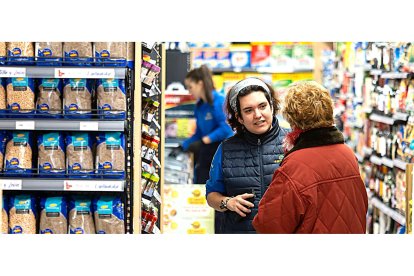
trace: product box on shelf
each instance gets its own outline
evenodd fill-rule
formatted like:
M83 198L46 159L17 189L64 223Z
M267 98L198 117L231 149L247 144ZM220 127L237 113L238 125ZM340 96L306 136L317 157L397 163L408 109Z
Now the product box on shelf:
M234 68L242 69L243 68L250 68L251 66L251 45L249 44L232 44L230 47L230 54L231 66Z
M265 67L270 67L271 63L270 59L271 59L270 53L271 47L271 43L269 42L252 42L251 63L252 68Z
M216 59L217 65L216 63L216 68L230 68L231 66L230 52L229 48L217 48L216 51Z
M217 68L217 54L215 49L213 48L204 48L203 51L203 64L207 65L210 68Z
M299 43L295 43L292 50L293 65L293 69L296 71L307 70L313 70L315 66L315 62L314 58L313 49L312 43L308 43L303 42Z
M200 48L191 48L192 66L193 68L197 68L204 64L204 51Z
M271 69L275 72L293 72L294 70L293 55L292 51L293 49L293 44L288 42L276 42L278 43L274 43L271 45L270 54L271 58L270 61L270 65Z

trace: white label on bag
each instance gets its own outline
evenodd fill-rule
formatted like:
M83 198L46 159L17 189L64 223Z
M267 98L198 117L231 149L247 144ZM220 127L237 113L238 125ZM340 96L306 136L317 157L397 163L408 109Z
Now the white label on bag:
M4 179L0 180L0 185L1 189L6 190L22 190L22 180L16 179Z
M91 79L96 78L114 78L115 76L115 71L114 69L102 68L55 68L54 75L55 78L87 78Z
M0 77L26 77L26 68L10 67L0 67Z
M16 130L34 130L35 128L35 121L16 121Z
M80 130L81 130L98 131L99 129L99 123L97 122L80 122Z

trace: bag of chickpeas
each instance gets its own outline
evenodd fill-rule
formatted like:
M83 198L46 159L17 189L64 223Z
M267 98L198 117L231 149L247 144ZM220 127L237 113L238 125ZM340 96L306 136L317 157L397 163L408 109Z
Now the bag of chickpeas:
M10 138L6 144L5 155L5 169L6 174L11 175L17 175L21 176L31 174L33 166L32 160L33 156L32 150L33 146L32 136L31 132L25 131L15 131L10 134Z
M68 232L67 209L67 205L65 197L46 197L41 199L40 204L40 217L39 234L67 234Z
M8 78L6 82L7 86L7 108L11 114L21 113L27 115L24 117L31 117L29 115L35 113L35 94L34 79L32 78L20 77L18 78ZM19 118L23 118L20 115Z
M0 78L0 114L2 114L6 113L6 107L7 109L6 100L6 78Z
M91 199L84 196L73 196L69 202L69 234L95 234L95 228L92 211L92 204Z
M30 195L21 195L11 196L9 203L9 224L10 234L36 234L36 202L34 197Z

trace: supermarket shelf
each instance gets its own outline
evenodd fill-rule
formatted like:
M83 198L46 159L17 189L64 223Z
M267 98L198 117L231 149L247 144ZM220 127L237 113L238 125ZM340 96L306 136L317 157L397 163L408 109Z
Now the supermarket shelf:
M382 158L378 157L374 155L371 155L370 160L369 158L370 162L371 162L375 164L380 166L381 164L382 166Z
M373 150L370 148L364 146L362 150L365 156L370 156L372 154Z
M364 127L364 125L362 123L358 124L359 123L351 122L353 123L349 123L349 126L353 128L359 129L363 129Z
M23 178L21 179L0 179L0 186L5 190L31 190L54 191L101 191L116 192L120 192L124 191L125 184L125 180L74 180L52 179L39 179Z
M390 168L393 168L394 166L394 161L388 158L384 157L379 157L375 155L371 155L369 161L377 165L384 165Z
M393 168L394 166L394 161L388 158L384 157L382 157L382 164L390 168Z
M370 75L381 75L382 74L382 70L377 69L373 69L371 70L370 71Z
M395 112L397 113L393 114L392 118L396 121L398 120L401 121L407 121L409 116L409 114L401 112Z
M84 130L91 131L125 131L125 121L91 121L71 120L61 119L57 120L27 119L0 119L0 129L7 130L43 130L70 131L80 131Z
M376 165L380 166L382 165L386 166L391 169L394 168L395 164L395 160L392 160L386 157L379 157L375 155L371 155L371 157L369 159L370 162L375 164Z
M382 78L387 79L404 79L408 77L411 73L405 72L385 72L379 69L374 69L370 70L370 75L379 76Z
M364 159L362 156L357 153L355 153L355 155L359 163L362 163Z
M312 70L302 70L282 71L278 71L272 68L263 67L261 68L239 68L233 67L235 68L213 68L212 71L214 73L224 73L228 72L241 73L267 73L271 74L276 73L310 73L314 71Z
M369 119L373 121L382 123L390 125L393 125L394 123L394 119L383 115L375 114L371 114L369 117Z
M404 79L408 77L409 73L393 72L386 72L388 73L383 73L381 74L381 78L390 79Z
M364 108L364 112L369 114L373 112L371 111L374 109L370 108Z
M187 138L166 138L165 141L165 148L175 148L182 144Z
M68 78L92 78L96 79L103 78L108 78L125 79L126 73L126 69L122 67L90 67L86 68L74 67L57 67L35 66L20 66L0 66L0 77L11 77L15 76L17 77L40 78L61 78L66 76ZM64 75L58 73L59 69Z
M397 222L402 225L405 225L406 221L405 216L402 215L388 206L384 204L381 200L375 197L373 197L369 200L372 204L374 206L379 209L379 210L385 214L390 217Z
M395 159L393 160L394 164L394 167L396 167L402 170L406 170L406 167L408 163L405 162L399 159Z

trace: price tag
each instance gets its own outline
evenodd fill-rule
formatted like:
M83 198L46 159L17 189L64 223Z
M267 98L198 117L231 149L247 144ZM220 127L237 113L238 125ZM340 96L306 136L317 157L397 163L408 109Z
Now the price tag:
M156 189L153 194L153 197L161 204L162 204L162 200L160 195Z
M90 78L88 79L95 78L114 78L115 76L115 71L114 69L102 68L55 68L54 74L55 78Z
M123 191L123 181L93 181L71 180L65 180L64 183L64 190L67 191Z
M153 229L153 234L161 234L161 232L159 228L155 225Z
M35 121L16 121L16 130L34 130L35 128Z
M0 67L0 77L26 77L26 68L10 67Z
M97 122L80 122L80 130L97 131L99 130L99 123Z
M0 185L1 189L6 190L22 190L22 180L16 179L4 179L0 180Z
M156 156L155 157L154 155L153 160L158 166L158 167L162 167L161 166L160 162Z

